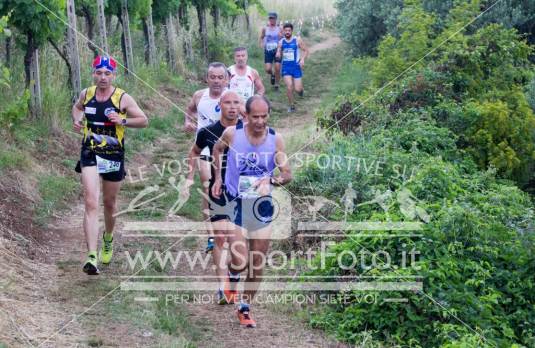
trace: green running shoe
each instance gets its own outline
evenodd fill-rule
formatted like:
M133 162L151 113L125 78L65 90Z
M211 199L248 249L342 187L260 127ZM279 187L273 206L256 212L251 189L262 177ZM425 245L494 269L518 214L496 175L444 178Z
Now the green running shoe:
M103 235L103 240L102 247L100 253L100 258L102 263L105 264L110 264L113 253L113 248L112 244L113 240L113 236L109 242Z
M86 274L91 275L97 275L99 274L99 270L97 266L97 261L95 256L93 255L89 255L83 267L83 270Z

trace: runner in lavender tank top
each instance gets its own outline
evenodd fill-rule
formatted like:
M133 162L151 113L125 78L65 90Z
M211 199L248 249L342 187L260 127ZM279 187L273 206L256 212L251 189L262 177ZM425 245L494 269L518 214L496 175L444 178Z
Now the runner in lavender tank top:
M266 26L262 27L259 39L259 43L264 51L265 72L270 76L271 85L273 85L276 90L279 88L281 61L276 55L278 43L282 35L281 27L277 23L277 13L271 11L268 15L269 20Z
M228 282L230 291L235 293L241 272L248 268L245 290L236 313L241 325L249 327L257 326L250 314L250 304L258 288L271 238L271 221L274 208L270 193L273 185L284 185L291 181L291 172L284 149L283 137L268 126L270 105L266 97L255 95L246 102L246 111L248 123L244 126L228 127L213 149L215 179L211 194L217 198L222 196L221 156L228 149L226 160L227 165L225 179L227 203L236 202L237 210L233 223L234 228L228 231L229 249L231 257ZM277 177L273 174L276 168L281 173Z

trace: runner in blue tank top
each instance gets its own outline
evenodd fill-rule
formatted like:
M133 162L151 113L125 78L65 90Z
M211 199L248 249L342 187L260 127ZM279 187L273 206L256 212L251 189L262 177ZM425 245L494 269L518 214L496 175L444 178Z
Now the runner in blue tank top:
M234 203L237 207L237 214L233 219L234 229L228 232L229 249L231 257L228 284L229 290L235 293L241 272L248 268L244 294L241 298L237 313L241 325L249 327L257 326L250 314L250 305L260 282L271 237L271 224L274 208L271 196L272 185L284 185L291 181L291 172L284 149L282 136L266 125L269 119L270 105L266 97L255 95L246 102L247 125L228 127L214 147L215 180L212 189L212 195L217 198L223 195L222 189L223 181L221 170L221 156L228 149L226 160L227 166L224 181L226 190L227 204ZM277 167L281 173L277 177L273 173Z
M262 27L259 39L260 46L264 51L265 72L270 76L270 80L275 89L278 89L280 78L280 59L276 57L278 43L282 36L281 28L277 23L277 12L270 12L268 15L268 25L263 27ZM273 70L273 64L275 65Z
M293 91L295 90L302 98L304 92L302 78L302 70L304 66L305 59L308 57L309 51L300 37L293 36L293 26L290 22L283 25L283 37L279 42L276 56L282 59L282 76L287 88L287 95L289 103L288 112L294 112L295 110Z

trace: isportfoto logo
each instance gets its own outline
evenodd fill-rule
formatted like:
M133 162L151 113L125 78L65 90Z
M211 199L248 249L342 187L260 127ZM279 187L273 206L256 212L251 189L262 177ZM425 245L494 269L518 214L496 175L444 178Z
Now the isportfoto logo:
M253 275L256 270L263 269L263 276L255 276L259 291L419 291L423 289L422 277L417 275L420 251L402 244L393 255L391 250L370 250L364 247L335 253L332 248L335 244L332 239L339 240L344 237L359 238L418 238L423 227L431 218L424 205L407 187L402 186L395 190L375 190L370 199L357 203L357 193L350 181L336 200L317 195L294 196L283 187L273 187L268 195L260 195L255 192L256 185L254 175L252 179L246 176L239 179L240 200L225 193L219 200L213 199L202 190L196 189L200 196L207 200L209 208L206 213L211 216L223 216L252 232L268 225L271 229L269 239L275 241L267 252L250 251L241 262L233 259L233 267L244 270L242 279ZM130 250L125 252L127 268L134 277L126 275L121 289L131 291L216 291L221 282L213 270L227 267L226 261L214 266L212 254L207 254L202 250L169 250L146 247L142 250ZM198 237L204 242L207 237L207 222L193 222L176 219L175 215L185 204L190 196L183 193L187 185L184 175L174 175L167 178L167 188L178 193L165 221L128 221L124 223L124 238L169 238L170 242L185 237ZM145 187L131 202L128 208L119 214L137 211L165 194L165 189L157 185ZM385 217L383 221L348 221L355 211L373 206ZM248 246L237 243L229 244L227 240L222 249L231 255ZM304 249L288 248L294 241L309 238L316 241ZM226 237L237 228L235 224L229 223L218 227L219 236ZM344 214L341 221L328 220L322 215L326 212L337 211ZM327 270L327 266L343 271L345 275L326 275L315 271ZM238 165L245 166L254 165L259 159L244 156ZM139 275L139 270L157 268L158 274ZM373 276L375 270L392 271L388 277ZM246 235L250 243L258 237L254 232ZM402 217L403 221L391 221L392 213ZM258 268L249 262L255 258ZM243 281L238 288L243 291ZM354 161L360 165L365 161Z

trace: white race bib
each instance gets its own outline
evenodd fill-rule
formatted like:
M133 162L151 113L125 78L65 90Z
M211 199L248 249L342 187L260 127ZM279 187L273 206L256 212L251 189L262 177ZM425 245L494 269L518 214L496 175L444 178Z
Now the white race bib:
M278 45L278 43L276 42L269 42L267 43L266 43L265 47L267 51L271 51L277 49Z
M93 115L96 114L96 108L92 107L87 107L86 105L85 110L85 114L89 114Z
M100 174L108 173L112 172L116 172L120 170L121 162L113 161L102 158L98 156L96 156L97 166L97 172Z
M295 61L295 57L294 50L292 49L288 50L285 50L283 53L283 60L286 61Z
M261 179L262 179L262 177L252 176L241 175L239 178L238 190L240 198L257 198L261 196L256 192L257 187L254 186L257 181Z

